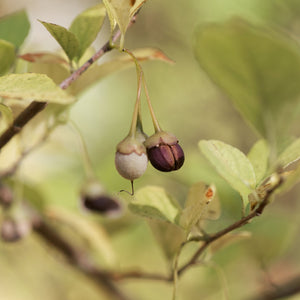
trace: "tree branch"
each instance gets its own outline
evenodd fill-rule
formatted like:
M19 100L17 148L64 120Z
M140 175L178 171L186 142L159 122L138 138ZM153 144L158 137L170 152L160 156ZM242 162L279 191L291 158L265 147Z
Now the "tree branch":
M38 235L55 249L60 252L70 265L74 267L83 274L90 280L91 280L95 283L111 297L110 299L121 300L129 300L113 283L111 278L104 272L96 268L84 251L73 246L70 243L43 220L41 219L36 219L33 224L33 229Z
M253 300L270 300L281 299L287 297L292 296L298 293L300 293L300 275L298 275L298 276L280 285L276 285L272 290L264 292L260 292L256 297L250 298Z

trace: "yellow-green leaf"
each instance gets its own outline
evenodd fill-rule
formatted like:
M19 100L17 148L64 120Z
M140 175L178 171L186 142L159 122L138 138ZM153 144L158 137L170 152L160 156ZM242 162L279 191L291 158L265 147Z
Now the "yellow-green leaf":
M298 138L291 144L287 147L279 157L277 161L277 164L281 167L286 167L296 161L300 159L300 138Z
M76 36L79 42L79 54L78 52L79 59L83 55L85 51L91 44L95 39L102 26L106 13L105 5L101 4L92 7L86 10L75 18L70 27L69 30L71 32Z
M202 152L205 156L216 169L221 176L230 184L232 188L239 192L244 202L245 207L248 201L248 195L254 191L256 184L256 179L254 170L252 165L248 158L241 151L234 147L217 140L203 140L199 142L199 146Z
M47 76L43 74L27 73L23 74L13 74L7 75L0 77L0 97L6 98L10 98L22 100L30 100L34 101L55 103L67 105L75 101L74 97L71 96L67 93L61 89Z
M79 53L79 42L76 36L71 32L67 29L59 25L42 21L40 21L48 31L55 39L60 45L65 52L69 59L72 60L78 57Z
M166 192L162 187L154 186L147 186L137 191L134 200L133 199L129 205L129 209L136 214L148 218L161 220L168 221L172 223L177 223L177 218L180 212L180 209L174 198L166 193Z
M183 211L182 211L180 219L180 225L188 231L190 231L192 227L202 220L205 219L217 219L220 215L220 208L218 200L214 199L216 195L215 188L214 186L209 186L202 182L194 183L189 190L188 194ZM211 210L211 203L216 201L216 205L212 208L215 208Z
M266 141L262 139L255 143L251 149L250 150L247 156L251 163L253 167L256 176L256 180L258 184L259 184L264 177L265 177L268 166L269 157L270 151L269 147Z
M104 5L105 4L108 14L110 20L111 28L112 32L115 27L117 23L119 27L122 34L121 43L121 48L123 48L124 36L126 32L128 26L131 19L138 10L146 1L147 0L103 0Z

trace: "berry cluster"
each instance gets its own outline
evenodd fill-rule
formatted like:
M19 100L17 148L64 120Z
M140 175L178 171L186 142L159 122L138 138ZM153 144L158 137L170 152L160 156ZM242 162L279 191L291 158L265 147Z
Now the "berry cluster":
M154 167L160 171L167 172L178 170L184 164L184 153L176 138L173 134L165 132L161 129L154 113L146 85L142 69L140 65L132 53L125 49L123 51L130 55L133 59L136 65L138 80L138 86L137 97L133 116L130 130L128 136L117 145L117 149L115 159L116 168L120 175L132 182L134 180L142 176L146 170L148 161L148 158ZM149 137L143 132L140 110L140 101L142 82L143 84L149 109L152 119L155 131L153 135Z

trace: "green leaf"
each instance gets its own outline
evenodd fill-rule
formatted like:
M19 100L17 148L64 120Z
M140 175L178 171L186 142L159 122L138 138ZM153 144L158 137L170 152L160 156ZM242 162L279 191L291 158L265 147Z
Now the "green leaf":
M19 48L23 43L30 30L30 22L29 22L27 14L25 10L22 10L7 16L2 17L0 20L0 39L6 40L7 41L11 43L17 48Z
M256 184L256 180L254 170L252 165L248 158L239 150L236 148L220 141L212 140L209 141L203 140L199 142L199 146L202 152L205 156L216 169L221 176L230 184L232 188L239 192L243 199L245 207L248 201L248 195L254 191Z
M234 105L240 112L254 127L264 137L280 140L288 128L289 123L293 120L294 104L299 100L300 88L300 49L294 41L280 34L264 28L255 27L239 19L235 19L223 24L212 24L199 28L196 34L194 48L196 57L200 65L217 85L227 94ZM274 143L274 139L268 141Z
M6 73L11 67L15 60L15 49L14 47L11 43L4 40L0 40L0 75L2 75Z
M211 187L202 182L199 182L192 185L189 191L185 204L184 208L181 215L180 221L180 225L188 231L192 230L192 227L202 220L206 218L213 219L217 219L220 215L220 208L219 204L218 199L214 199L216 195L215 191L215 187L211 186ZM218 205L211 211L211 203L216 201Z
M7 125L11 125L12 124L14 120L13 113L10 107L9 107L2 103L0 103L0 108L1 116L4 118L5 122Z
M57 84L61 83L64 79L70 76L70 66L67 60L60 56L56 54L44 52L40 52L36 53L27 53L18 57L24 60L30 62L28 66L28 72L35 73L45 74L53 80Z
M134 15L146 1L147 0L103 0L103 2L107 10L111 26L111 30L112 32L114 28L117 23L119 27L122 34L121 43L121 48L123 48L124 38L124 36L127 30L127 28L131 19Z
M248 154L248 158L253 166L256 177L257 184L259 184L264 177L265 177L268 166L268 162L270 153L270 150L266 141L262 139L258 141L257 141L250 150Z
M179 249L181 245L186 239L186 234L183 229L176 225L163 221L157 220L151 219L153 220L148 220L148 223L154 236L156 239L159 245L162 249L167 259L171 260L174 256L174 255Z
M71 32L76 36L79 42L79 54L78 52L79 59L83 55L85 51L97 37L97 35L101 28L106 14L106 10L104 4L99 4L86 10L75 18L70 27L69 30Z
M168 221L176 224L178 214L180 213L180 209L178 205L172 197L166 193L166 192L163 188L156 186L147 186L137 191L135 198L128 206L132 212L141 216L153 219Z
M43 74L27 73L22 74L12 74L0 77L0 97L6 98L10 98L22 100L28 99L28 100L61 104L68 104L73 103L75 99L57 86L49 77Z
M278 157L277 164L278 165L285 168L286 167L296 161L300 159L300 138L298 138L289 146L284 150L282 154Z
M51 23L40 21L45 27L48 31L55 39L60 45L65 52L69 59L72 60L78 57L80 49L79 42L76 36L71 32L67 29L59 25Z
M114 72L119 71L125 69L129 67L136 67L132 60L128 55L124 55L124 54L111 61L104 63L100 65L95 65L90 68L79 77L77 81L72 84L72 92L76 95L82 92L98 81L108 76ZM161 51L157 49L153 48L141 48L133 51L133 53L139 62L153 60L157 60L170 63L174 62L169 58Z

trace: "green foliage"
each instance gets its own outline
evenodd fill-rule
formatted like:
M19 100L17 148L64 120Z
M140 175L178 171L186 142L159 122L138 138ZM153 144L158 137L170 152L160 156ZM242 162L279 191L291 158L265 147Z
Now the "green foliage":
M186 232L180 227L171 223L158 220L152 219L147 221L154 236L156 239L159 245L162 249L167 259L172 260L174 256L180 247L182 243L186 241Z
M23 73L25 74L12 74L0 77L0 97L7 98L17 99L22 100L33 100L37 101L53 103L62 104L66 105L67 104L73 103L75 99L64 91L59 88L50 78L45 75L41 74L27 73L29 74Z
M202 152L205 156L212 164L218 172L231 186L233 188L240 193L245 206L248 201L248 195L254 191L256 184L256 179L254 170L252 165L248 158L239 150L229 145L222 142L213 140L209 141L204 140L199 142L199 146Z
M69 30L71 32L76 36L79 42L79 49L77 55L79 58L83 55L86 50L96 38L102 26L104 19L106 15L106 11L103 4L99 4L86 10L75 18L70 27Z
M0 39L6 40L12 44L17 48L19 48L23 43L29 32L30 28L30 22L29 22L27 14L25 10L22 10L7 16L1 18L0 21Z
M131 19L134 15L146 1L147 0L135 0L137 1L129 0L103 0L104 5L105 4L110 22L111 26L111 31L112 33L117 23L119 27L122 34L122 36L120 44L120 48L122 49L124 45L124 37L127 30L127 28Z
M0 40L0 75L2 75L6 73L11 67L15 60L15 49L14 47L11 43L4 40Z
M293 118L293 112L299 98L300 90L298 83L300 79L300 50L297 44L291 39L276 32L263 28L256 27L240 19L234 19L223 24L212 24L200 27L196 33L194 47L196 57L200 65L217 85L227 94L234 105L259 133L271 143L272 147L276 147L286 133Z
M51 23L40 21L59 44L65 52L68 57L71 61L76 58L77 58L79 51L79 42L75 35L71 32L65 28L59 25Z
M298 138L292 143L282 152L278 158L277 163L279 167L286 167L293 163L294 162L300 159L300 139Z
M270 152L269 147L266 141L264 140L258 140L252 147L247 155L253 167L256 177L257 184L259 184L265 177L268 167L268 163Z
M56 24L40 21L45 27L49 32L56 40L65 52L71 62L73 60L78 61L97 36L103 24L104 19L106 14L106 10L102 4L100 4L90 8L86 10L75 18L70 27L69 30L62 26Z
M184 228L189 232L192 228L194 226L201 221L205 219L217 219L220 215L220 207L215 206L213 210L212 207L211 202L218 202L218 199L214 199L216 198L215 187L210 187L205 184L201 182L199 182L192 185L189 190L183 211L182 212L180 221L180 225Z
M176 201L172 196L168 195L166 191L162 188L157 186L147 186L139 190L138 190L134 198L130 203L128 207L133 212L141 216L153 219L167 221L176 224L178 223L178 218L180 211L180 209Z

